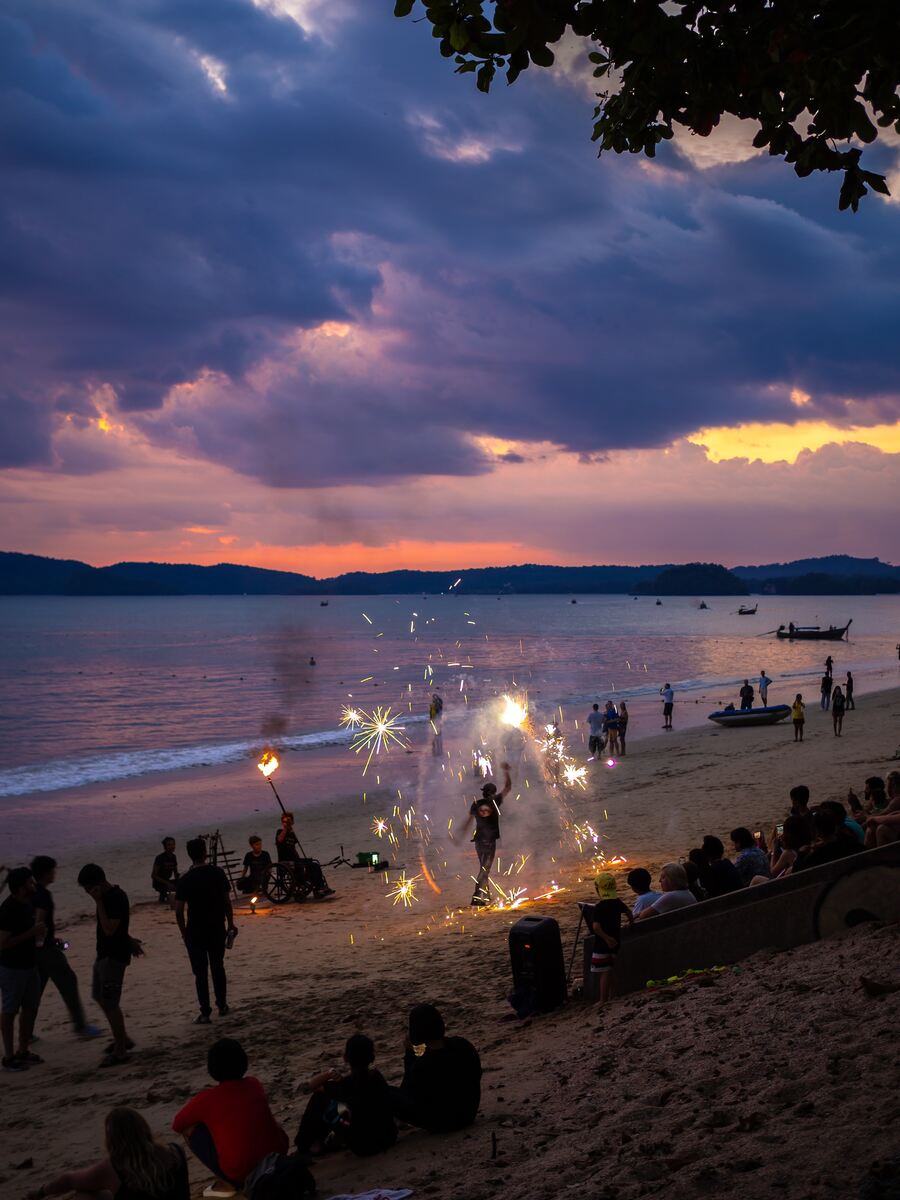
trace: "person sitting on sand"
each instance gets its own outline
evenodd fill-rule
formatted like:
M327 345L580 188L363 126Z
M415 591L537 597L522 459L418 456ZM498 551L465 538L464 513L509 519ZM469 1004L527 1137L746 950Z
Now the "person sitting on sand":
M792 815L786 818L780 831L777 827L773 830L770 841L769 870L768 876L758 875L751 880L751 886L767 882L771 879L781 878L790 874L802 852L810 845L812 838L811 818Z
M766 851L758 846L753 834L743 826L731 831L730 838L735 854L733 861L744 887L749 886L755 876L769 877L770 872L769 859Z
M794 742L801 742L804 740L805 706L801 692L797 693L794 701L791 707L791 715L794 732Z
M176 852L176 842L174 838L168 836L162 839L163 851L154 858L151 873L151 883L161 903L167 903L174 892L179 876Z
M443 1018L436 1008L428 1004L419 1004L410 1011L405 1047L403 1080L399 1088L390 1088L391 1109L395 1117L407 1123L435 1132L445 1132L464 1128L474 1122L480 1104L482 1068L478 1053L468 1040L461 1037L446 1037Z
M324 1071L310 1080L309 1087L312 1093L294 1141L298 1151L316 1154L330 1147L346 1146L359 1156L368 1156L387 1150L396 1142L397 1129L391 1113L389 1088L381 1073L372 1066L375 1060L374 1043L367 1036L357 1033L350 1037L345 1045L344 1060L349 1068L349 1075L343 1077L335 1070Z
M682 863L688 882L688 888L699 902L708 898L700 879L701 871L700 864L697 860L697 851L692 851ZM702 860L702 851L698 855Z
M661 893L651 889L651 874L644 868L635 868L629 872L626 878L627 884L637 897L632 907L632 914L635 918L647 907L651 905L660 897Z
M172 1122L174 1132L181 1134L194 1155L219 1179L239 1189L248 1174L269 1153L287 1154L288 1137L272 1115L263 1086L257 1078L247 1075L248 1058L240 1043L233 1039L223 1038L210 1045L207 1058L208 1072L218 1085L202 1090L179 1110Z
M721 840L713 835L706 835L703 839L700 859L695 859L700 869L700 882L704 889L708 898L715 898L738 890L743 886L741 878L734 864L724 857L725 847Z
M186 1158L182 1147L175 1143L164 1145L155 1138L144 1117L131 1107L116 1107L108 1113L105 1123L106 1158L87 1168L64 1172L46 1184L28 1193L25 1200L42 1200L46 1197L65 1195L73 1191L80 1200L191 1200Z
M242 873L237 883L238 890L245 894L257 893L263 891L272 862L271 857L268 852L263 849L262 840L259 835L253 834L248 838L250 849L244 856Z
M818 807L832 812L837 823L838 831L838 836L853 837L859 844L863 844L865 839L865 832L863 826L850 815L842 803L836 800L825 800Z
M659 879L660 890L662 894L654 903L645 908L636 919L642 920L696 904L698 901L689 888L687 875L683 866L677 863L668 863L661 868Z
M900 771L891 771L886 780L886 790L887 802L882 812L866 819L865 844L867 848L885 845L900 840Z
M834 813L821 806L813 814L814 842L809 851L799 857L793 868L794 873L835 861L860 852L863 848L853 837L839 836L839 825Z
M599 899L592 907L590 923L594 938L594 944L591 961L591 974L598 979L598 1000L602 1003L609 1002L613 993L613 970L621 939L621 919L624 914L630 927L633 923L632 913L618 897L615 876L609 871L599 873L595 881L595 888Z
M863 825L869 816L877 815L885 809L887 802L884 778L873 776L865 780L863 801L861 802L852 787L848 790L847 804L854 818Z

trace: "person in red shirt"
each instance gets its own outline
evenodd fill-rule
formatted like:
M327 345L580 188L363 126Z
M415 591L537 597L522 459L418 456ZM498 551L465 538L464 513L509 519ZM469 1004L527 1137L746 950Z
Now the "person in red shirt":
M287 1135L278 1124L269 1106L263 1086L255 1077L247 1076L248 1059L240 1043L233 1039L225 1038L217 1041L209 1049L207 1062L210 1076L217 1082L217 1086L205 1089L186 1103L173 1120L172 1129L183 1136L192 1152L214 1175L237 1188L241 1187L247 1175L269 1153L287 1154L289 1146Z

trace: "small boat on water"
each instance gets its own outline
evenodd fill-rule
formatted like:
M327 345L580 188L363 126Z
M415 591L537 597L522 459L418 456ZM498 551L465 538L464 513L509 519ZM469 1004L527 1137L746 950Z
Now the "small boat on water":
M744 709L740 709L730 706L723 710L709 714L708 719L722 726L729 727L773 725L785 719L790 715L791 709L789 705L784 704L780 705Z
M753 615L757 614L758 602L755 606L741 605L738 610L738 615Z
M320 602L320 606L325 607L327 607L329 602L326 600L321 600Z
M708 610L709 606L707 605L705 601L701 601L698 607L699 607L700 610Z
M657 599L655 603L656 603L656 606L660 606L662 605L662 601L659 599Z
M777 638L793 640L822 640L837 641L842 640L847 636L852 619L850 618L844 627L831 626L824 628L817 626L798 626L791 623L786 627L782 624L775 632Z

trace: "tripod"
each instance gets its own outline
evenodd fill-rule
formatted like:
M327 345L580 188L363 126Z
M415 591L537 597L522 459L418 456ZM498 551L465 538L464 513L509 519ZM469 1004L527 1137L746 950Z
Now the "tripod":
M342 843L340 846L340 853L331 860L323 864L325 866L329 868L336 868L342 865L352 866L351 862L345 855Z

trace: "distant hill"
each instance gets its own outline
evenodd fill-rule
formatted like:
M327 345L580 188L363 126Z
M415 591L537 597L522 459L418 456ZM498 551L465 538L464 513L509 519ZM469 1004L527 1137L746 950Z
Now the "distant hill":
M722 565L711 563L691 563L664 569L656 578L639 583L635 589L636 594L676 596L688 595L701 596L741 596L750 595L747 584Z
M308 575L225 563L212 566L182 564L125 562L98 568L82 562L11 552L0 552L0 595L126 596L131 595L345 595L445 593L460 579L455 590L469 595L566 594L747 595L748 591L787 594L863 594L897 591L900 568L880 561L839 556L758 567L741 567L731 571L718 564L602 565L575 567L532 564L450 571L353 572L325 580Z

